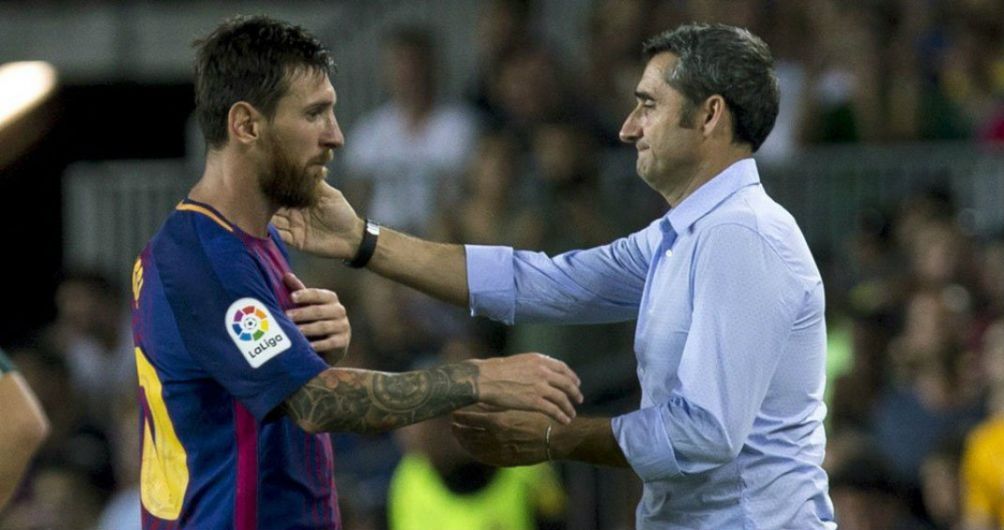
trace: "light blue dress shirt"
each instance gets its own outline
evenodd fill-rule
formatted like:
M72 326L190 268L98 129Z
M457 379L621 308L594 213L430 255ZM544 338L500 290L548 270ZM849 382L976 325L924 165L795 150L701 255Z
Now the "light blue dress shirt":
M638 529L692 528L711 529L836 529L826 474L821 467L825 445L823 392L825 355L824 293L821 278L805 239L791 215L769 197L760 184L755 162L745 158L726 169L646 228L604 246L554 256L502 247L467 246L467 265L472 313L509 323L526 322L595 323L638 319L634 345L642 394L641 409L612 419L612 430L629 464L644 482L644 495L636 511Z

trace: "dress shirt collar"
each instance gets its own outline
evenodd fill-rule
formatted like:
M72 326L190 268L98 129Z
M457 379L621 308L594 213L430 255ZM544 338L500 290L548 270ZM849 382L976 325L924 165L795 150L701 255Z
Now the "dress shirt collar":
M740 189L747 186L759 184L760 180L754 158L744 158L734 163L723 171L701 186L665 215L660 225L664 233L671 231L677 234L683 234L699 219L710 212L721 203Z

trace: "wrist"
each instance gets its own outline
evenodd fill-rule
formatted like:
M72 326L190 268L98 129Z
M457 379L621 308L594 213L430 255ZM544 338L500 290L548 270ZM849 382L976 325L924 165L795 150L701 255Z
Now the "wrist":
M380 226L374 222L367 219L365 221L357 218L354 234L351 237L350 247L355 249L351 258L344 261L347 266L354 268L364 268L369 262L375 253L378 239L380 232Z
M567 460L571 451L571 446L575 444L574 436L569 436L570 427L575 424L575 419L573 419L573 424L565 425L554 423L549 424L550 430L546 439L546 450L548 460Z
M362 242L366 226L366 219L355 216L355 220L350 231L347 239L348 247L350 250L350 255L345 259L350 259L356 255Z
M551 450L551 437L553 430L553 424L548 422L545 432L544 438L545 454L547 461L554 461L554 456Z
M484 360L480 359L470 359L468 360L460 361L459 364L473 366L474 369L472 370L475 393L474 398L476 403L484 403L490 392L485 387Z

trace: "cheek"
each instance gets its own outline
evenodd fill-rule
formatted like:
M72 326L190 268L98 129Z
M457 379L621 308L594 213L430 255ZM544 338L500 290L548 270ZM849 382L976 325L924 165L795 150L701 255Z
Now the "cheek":
M304 159L310 151L313 146L317 145L316 136L312 128L302 127L291 131L283 139L283 145L292 159L297 160Z
M645 118L644 123L643 130L646 137L653 141L665 138L666 134L666 128L664 116L654 114Z

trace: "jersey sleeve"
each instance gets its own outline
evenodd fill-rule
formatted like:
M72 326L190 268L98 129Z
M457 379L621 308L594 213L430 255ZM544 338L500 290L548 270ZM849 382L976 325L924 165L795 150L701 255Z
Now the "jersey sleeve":
M260 421L287 398L328 366L312 349L307 340L285 314L263 270L236 239L224 240L214 247L208 246L199 253L188 253L189 258L185 263L172 266L158 265L164 285L165 294L175 316L182 340L190 357L242 404Z

